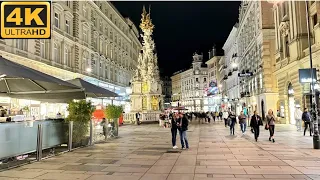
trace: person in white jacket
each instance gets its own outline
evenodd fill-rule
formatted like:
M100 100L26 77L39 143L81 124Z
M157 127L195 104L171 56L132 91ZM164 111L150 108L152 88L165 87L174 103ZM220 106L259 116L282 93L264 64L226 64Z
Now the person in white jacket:
M222 118L223 118L225 123L225 127L227 127L227 125L229 114L227 110L224 110Z
M298 131L302 131L302 115L303 113L300 108L300 105L296 105L296 109L294 113L294 117L296 121L297 132Z

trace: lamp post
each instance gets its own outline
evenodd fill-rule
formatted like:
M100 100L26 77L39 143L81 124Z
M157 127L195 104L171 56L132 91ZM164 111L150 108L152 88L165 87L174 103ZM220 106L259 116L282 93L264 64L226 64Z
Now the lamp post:
M309 14L309 5L307 0L305 0L306 17L307 23L308 44L309 52L310 68L311 82L311 86L310 90L311 96L310 98L311 102L311 117L313 120L314 131L313 138L313 148L316 149L320 149L319 131L318 126L318 118L317 105L315 93L315 89L314 88L315 84L313 74L312 52L311 43L310 29Z
M305 0L305 8L307 27L308 43L309 55L310 69L311 81L310 86L310 91L311 97L310 95L311 107L311 117L313 121L313 127L314 125L313 131L314 129L313 140L313 148L316 149L320 149L319 131L318 124L318 114L316 98L315 93L315 87L314 89L315 84L313 70L312 55L311 34L310 30L309 11L309 5L307 0ZM276 0L274 1L269 1L270 3L277 4L278 2L282 2L282 0Z

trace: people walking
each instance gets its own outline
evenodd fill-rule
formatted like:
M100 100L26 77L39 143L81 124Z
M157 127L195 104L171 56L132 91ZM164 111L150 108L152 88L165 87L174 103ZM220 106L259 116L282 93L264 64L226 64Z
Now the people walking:
M225 127L227 127L227 123L229 115L229 113L225 110L223 113L223 118L225 123Z
M257 143L260 132L260 126L264 126L263 125L261 117L257 114L257 111L254 111L254 115L251 117L250 126L253 129L255 141L256 141Z
M140 125L140 116L141 116L139 112L138 112L135 114L136 118L137 125Z
M312 136L311 120L311 118L310 113L309 113L307 108L304 108L304 111L302 115L302 119L304 122L305 127L304 132L304 137L306 132L306 131L309 126L310 136Z
M172 143L173 149L177 149L178 147L176 145L176 139L178 126L177 125L177 120L179 120L179 116L178 115L174 115L171 120L171 129L172 139Z
M223 117L223 114L221 110L219 113L219 117L221 121L223 120L222 115Z
M275 117L272 110L270 109L269 108L268 114L266 116L267 123L267 127L269 131L270 134L269 141L275 142L274 138L275 122Z
M303 114L300 108L300 105L296 105L296 109L295 110L294 115L296 122L297 131L301 131L302 129L302 114Z
M181 149L189 149L189 143L188 145L187 135L186 133L188 129L188 121L186 117L181 112L179 122L177 123L179 131L180 138L181 142Z
M243 111L241 111L239 116L238 117L239 122L241 131L242 131L243 136L244 135L246 131L246 116L245 116Z
M237 122L236 121L236 117L235 113L231 111L229 115L229 118L228 116L230 123L229 121L230 129L230 135L234 135L235 128L234 130L235 125Z

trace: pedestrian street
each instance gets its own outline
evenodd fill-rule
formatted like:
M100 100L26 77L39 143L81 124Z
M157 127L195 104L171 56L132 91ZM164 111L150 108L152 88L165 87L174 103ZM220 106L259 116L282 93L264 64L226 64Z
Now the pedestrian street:
M0 172L0 180L27 180L31 179L80 180L178 180L206 180L221 179L232 180L277 179L320 179L320 151L312 149L312 136L302 136L302 132L297 132L293 125L276 125L275 138L275 143L268 141L268 133L262 125L260 139L256 143L248 127L246 135L241 135L238 123L236 127L236 136L230 136L229 131L222 122L207 124L200 124L196 122L191 122L187 134L190 146L190 150L172 150L170 128L159 127L157 124L127 125L120 127L120 138L111 141L103 144L96 144L90 147L83 148L38 162L22 166L18 168ZM180 142L177 138L177 143L180 149Z

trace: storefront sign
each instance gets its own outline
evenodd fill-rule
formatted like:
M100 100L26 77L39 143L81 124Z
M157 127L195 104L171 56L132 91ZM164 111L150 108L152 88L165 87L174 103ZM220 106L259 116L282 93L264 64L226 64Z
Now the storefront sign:
M247 72L245 73L238 73L238 77L248 77L253 76L253 73L251 72Z
M311 83L312 81L311 75L310 68L308 69L299 69L299 82L302 83ZM313 77L313 82L316 82L317 80L317 75L316 68L314 68L312 69Z

